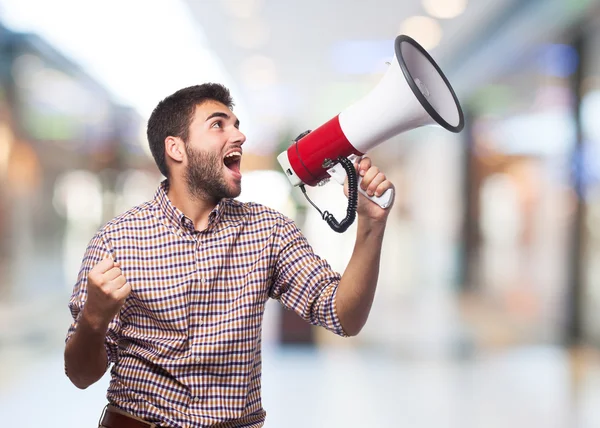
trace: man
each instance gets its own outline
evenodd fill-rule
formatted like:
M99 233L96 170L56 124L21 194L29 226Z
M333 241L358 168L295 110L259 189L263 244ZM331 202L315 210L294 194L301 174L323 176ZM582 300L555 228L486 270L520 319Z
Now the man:
M153 426L168 427L262 427L266 416L261 404L261 329L266 299L275 298L310 323L324 327L341 336L357 335L368 318L377 282L381 248L388 212L361 195L359 200L356 248L342 277L331 269L327 262L316 255L293 222L276 211L254 203L242 203L233 199L241 193L240 165L245 138L232 111L233 104L228 89L215 83L181 89L159 103L150 117L147 130L150 147L160 172L166 177L152 200L132 209L103 226L92 239L83 258L82 266L69 304L74 320L66 337L65 372L76 386L83 389L100 379L112 363L108 402L100 424L108 428ZM368 193L379 195L393 186L366 157L356 164Z

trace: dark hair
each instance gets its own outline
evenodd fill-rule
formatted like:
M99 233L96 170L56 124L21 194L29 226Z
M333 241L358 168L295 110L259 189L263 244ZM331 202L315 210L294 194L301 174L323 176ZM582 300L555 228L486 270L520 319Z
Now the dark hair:
M147 130L147 136L152 154L160 172L167 178L169 173L165 157L165 141L168 136L178 137L187 142L190 126L197 106L209 100L220 102L232 110L234 104L228 89L221 84L213 83L208 83L181 89L159 102L153 111L148 121Z

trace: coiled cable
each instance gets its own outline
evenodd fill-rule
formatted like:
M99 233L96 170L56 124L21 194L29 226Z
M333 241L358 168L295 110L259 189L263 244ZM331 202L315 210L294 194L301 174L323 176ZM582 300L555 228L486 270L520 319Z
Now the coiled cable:
M353 164L347 157L339 157L337 160L342 166L346 172L348 183L348 204L345 218L339 222L335 219L334 215L326 211L322 212L309 198L303 185L299 186L309 203L320 213L322 217L334 231L341 233L345 232L348 228L355 221L358 198L358 181L356 172Z

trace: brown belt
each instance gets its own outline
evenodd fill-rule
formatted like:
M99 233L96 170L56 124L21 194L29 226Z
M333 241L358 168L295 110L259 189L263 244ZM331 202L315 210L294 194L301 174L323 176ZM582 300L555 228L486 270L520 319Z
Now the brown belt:
M129 415L119 410L115 409L109 405L104 410L100 426L106 428L160 428L158 425L144 421Z

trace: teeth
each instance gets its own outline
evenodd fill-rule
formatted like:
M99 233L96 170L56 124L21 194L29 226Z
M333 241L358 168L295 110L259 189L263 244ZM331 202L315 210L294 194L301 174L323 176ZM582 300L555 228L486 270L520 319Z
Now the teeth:
M241 152L233 152L225 156L225 158L234 157L241 157Z

